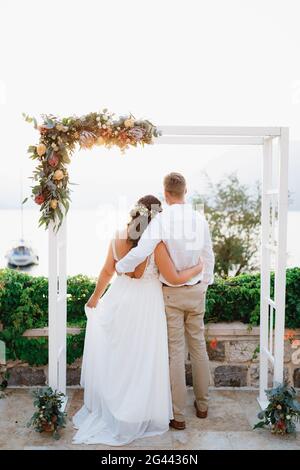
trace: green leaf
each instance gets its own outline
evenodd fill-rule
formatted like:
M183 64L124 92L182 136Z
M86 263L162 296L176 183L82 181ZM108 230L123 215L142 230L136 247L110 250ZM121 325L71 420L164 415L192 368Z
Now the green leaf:
M259 412L257 416L259 419L263 419L265 416L265 411L260 411L262 412Z
M263 421L261 421L257 423L253 426L253 429L264 428L265 424L265 422Z
M37 122L36 118L32 117L28 115L26 115L23 111L22 115L26 122L30 123L34 123L34 127L37 128Z

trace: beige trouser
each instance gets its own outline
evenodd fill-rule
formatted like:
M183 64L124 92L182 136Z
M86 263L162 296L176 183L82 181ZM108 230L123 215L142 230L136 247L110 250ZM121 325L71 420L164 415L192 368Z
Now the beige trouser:
M178 421L184 421L186 401L185 362L185 337L186 337L191 360L194 392L198 408L202 411L207 410L208 404L209 368L209 364L204 333L205 293L201 283L193 286L171 287L163 286L168 332L169 357L170 365L170 377L173 405L173 409L174 419Z

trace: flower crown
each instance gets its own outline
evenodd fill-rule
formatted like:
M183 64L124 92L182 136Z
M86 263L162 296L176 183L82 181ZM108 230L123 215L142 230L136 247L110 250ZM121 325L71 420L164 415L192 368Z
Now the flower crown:
M162 211L162 208L157 205L150 210L143 204L141 203L137 203L131 211L130 214L131 217L135 217L138 212L141 216L149 217L148 216L150 215L152 219L157 213L158 213Z

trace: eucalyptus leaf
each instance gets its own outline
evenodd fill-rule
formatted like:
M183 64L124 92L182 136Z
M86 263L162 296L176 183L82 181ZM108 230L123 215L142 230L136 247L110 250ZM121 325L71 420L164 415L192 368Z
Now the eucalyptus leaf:
M263 428L265 426L265 422L263 421L261 421L257 423L253 426L253 429Z

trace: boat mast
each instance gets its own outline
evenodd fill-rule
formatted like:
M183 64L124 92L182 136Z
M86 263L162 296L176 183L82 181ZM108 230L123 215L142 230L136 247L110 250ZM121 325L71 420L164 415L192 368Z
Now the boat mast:
M21 213L21 240L24 240L24 232L23 215L23 180L23 176L22 167L20 170L20 178L21 182L20 187L20 195Z

